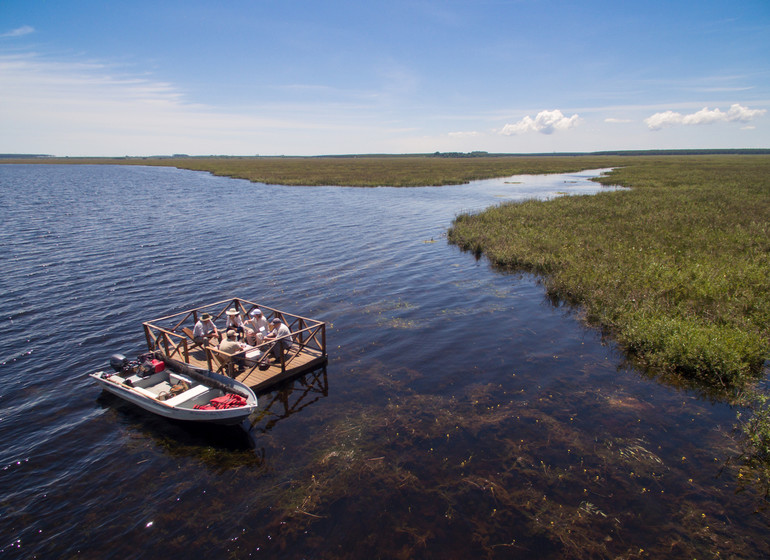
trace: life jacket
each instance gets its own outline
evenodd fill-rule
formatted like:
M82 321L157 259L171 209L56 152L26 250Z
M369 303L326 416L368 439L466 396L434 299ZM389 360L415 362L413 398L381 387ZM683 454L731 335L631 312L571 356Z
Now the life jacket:
M245 406L247 404L247 400L243 397L239 395L231 393L212 399L208 405L195 405L193 409L204 410L216 410L233 408Z

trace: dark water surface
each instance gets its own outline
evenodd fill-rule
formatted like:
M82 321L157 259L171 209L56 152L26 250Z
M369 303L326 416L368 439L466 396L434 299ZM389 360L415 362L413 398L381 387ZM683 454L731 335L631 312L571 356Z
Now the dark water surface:
M769 556L767 512L756 512L759 496L724 465L735 451L731 435L735 411L690 392L658 384L625 365L616 348L564 308L552 306L533 277L502 274L447 243L444 233L455 215L507 200L598 191L587 179L598 173L510 178L442 188L292 188L262 185L169 168L1 165L0 170L0 316L3 336L0 340L0 552L4 558L166 558L190 555L207 558L693 558L757 558ZM329 366L261 397L249 429L201 429L164 421L103 393L85 374L105 367L112 352L134 357L145 349L140 322L234 295L328 322Z

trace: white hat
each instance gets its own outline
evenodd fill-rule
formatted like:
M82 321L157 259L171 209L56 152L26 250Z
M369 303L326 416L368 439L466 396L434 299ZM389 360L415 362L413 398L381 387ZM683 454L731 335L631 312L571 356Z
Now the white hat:
M237 310L234 308L226 310L226 314L232 316L237 315L239 314Z
M250 315L253 317L260 315L262 315L261 309L257 308L252 311L251 311Z

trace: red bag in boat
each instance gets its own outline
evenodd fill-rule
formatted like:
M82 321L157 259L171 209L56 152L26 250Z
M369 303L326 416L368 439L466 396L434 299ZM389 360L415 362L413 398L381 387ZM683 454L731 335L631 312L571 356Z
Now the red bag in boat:
M236 394L226 394L226 395L212 399L210 403L215 409L225 409L244 406L247 404L246 399Z

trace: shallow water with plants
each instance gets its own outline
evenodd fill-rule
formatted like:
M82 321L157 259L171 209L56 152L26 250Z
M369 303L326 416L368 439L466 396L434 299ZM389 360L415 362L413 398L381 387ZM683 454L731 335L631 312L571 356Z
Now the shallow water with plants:
M446 242L445 233L455 215L506 201L595 192L604 188L587 180L601 170L564 175L511 177L438 188L300 188L262 185L177 169L105 166L0 166L0 238L7 254L1 265L3 338L0 344L0 428L2 432L0 550L6 558L162 558L194 552L205 557L334 558L550 558L767 557L768 515L749 472L739 468L734 409L696 391L660 383L628 364L613 342L583 323L571 308L552 303L534 276L503 274ZM85 374L106 367L110 353L138 354L143 350L142 321L236 295L328 322L329 366L260 396L260 409L243 429L195 429L150 415L100 391Z

